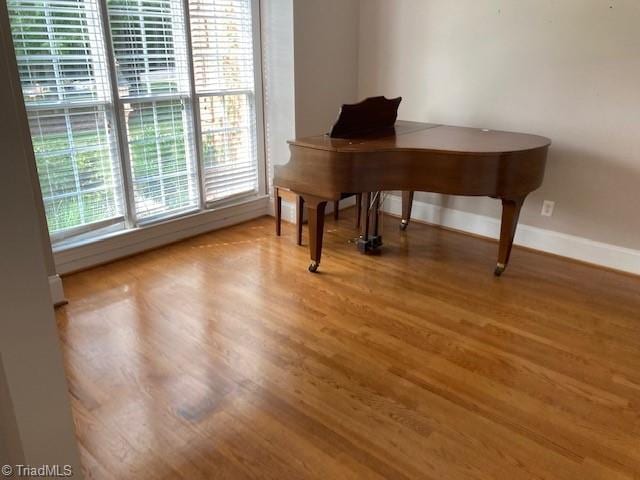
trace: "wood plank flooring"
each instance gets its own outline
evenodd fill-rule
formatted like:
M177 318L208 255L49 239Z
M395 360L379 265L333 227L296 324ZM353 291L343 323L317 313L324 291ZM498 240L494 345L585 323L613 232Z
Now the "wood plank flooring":
M319 275L307 273L308 249L295 246L294 227L285 224L282 238L274 237L272 219L264 218L64 278L69 304L57 312L82 459L87 477L98 479L557 479L640 479L640 279L516 248L506 274L500 279L493 277L497 244L413 222L406 233L399 232L397 219L384 218L384 249L380 256L361 256L348 241L356 235L348 212L338 223L327 218L324 256Z

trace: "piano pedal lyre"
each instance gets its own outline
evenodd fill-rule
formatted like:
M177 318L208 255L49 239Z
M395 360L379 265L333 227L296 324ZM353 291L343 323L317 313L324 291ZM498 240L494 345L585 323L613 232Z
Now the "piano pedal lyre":
M373 193L369 192L363 194L365 207L363 210L362 232L356 242L357 249L362 253L371 253L379 250L383 244L380 232L381 228L380 221L380 208L382 192L378 191ZM373 231L370 233L370 228Z
M373 236L371 235L365 240L362 236L357 240L356 245L358 249L361 253L370 253L375 251L379 249L382 245L382 237L378 235L379 236Z

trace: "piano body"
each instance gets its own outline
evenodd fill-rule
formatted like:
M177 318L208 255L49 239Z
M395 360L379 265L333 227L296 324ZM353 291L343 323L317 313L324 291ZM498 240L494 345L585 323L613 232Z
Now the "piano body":
M527 195L541 186L544 175L549 139L540 136L482 129L395 120L400 99L387 100L383 97L374 97L358 104L344 106L331 134L289 140L291 158L287 164L274 167L274 185L288 188L303 198L308 212L310 263L309 270L315 272L320 264L326 203L340 198L343 193L403 191L403 211L401 228L406 228L409 222L414 190L457 195L493 197L502 200L502 219L496 275L500 275L507 266L522 205Z

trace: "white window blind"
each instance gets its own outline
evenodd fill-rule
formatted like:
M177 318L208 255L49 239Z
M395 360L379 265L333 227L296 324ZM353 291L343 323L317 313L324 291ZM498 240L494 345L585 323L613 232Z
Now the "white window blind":
M255 192L259 190L254 54L254 0L8 0L13 38L49 227L54 241L100 229L108 225L135 226L202 209L233 196Z
M120 96L125 101L124 106L136 215L139 221L155 219L198 207L197 174L195 151L193 147L192 116L188 109L189 75L182 2L178 0L108 0L108 7L112 41Z
M184 29L183 7L180 0L107 0L112 42L115 56L120 98L138 98L153 95L179 94L189 95L188 65Z
M195 85L198 102L201 131L204 194L207 201L216 201L236 195L256 191L258 187L258 169L256 143L254 72L251 0L190 0L189 5Z
M132 167L132 178L136 211L139 219L156 218L179 211L196 208L198 202L196 170L189 126L190 124L184 102L179 100L126 103L124 109L127 121L128 143Z
M113 111L97 4L86 0L9 0L8 5L12 23L12 35L31 131L38 172L50 231L55 238L97 223L121 220L123 213L119 161L111 126Z

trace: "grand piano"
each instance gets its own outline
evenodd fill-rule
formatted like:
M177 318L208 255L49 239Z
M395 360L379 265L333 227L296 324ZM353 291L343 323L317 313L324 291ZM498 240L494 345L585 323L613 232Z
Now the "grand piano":
M274 167L274 184L297 193L304 201L308 215L310 263L308 271L317 272L321 259L326 202L339 200L345 192L365 194L368 201L365 205L378 208L380 196L373 192L402 191L403 210L400 228L406 229L410 221L413 192L423 191L457 195L494 197L502 201L502 219L497 264L493 274L501 276L508 264L521 208L527 195L542 185L550 140L541 136L492 130L396 120L401 98L374 97L353 105L343 105L337 121L329 134L296 139L289 142L291 157L287 164ZM360 239L366 246L378 247L381 243L376 231L369 239L369 221L365 221Z

